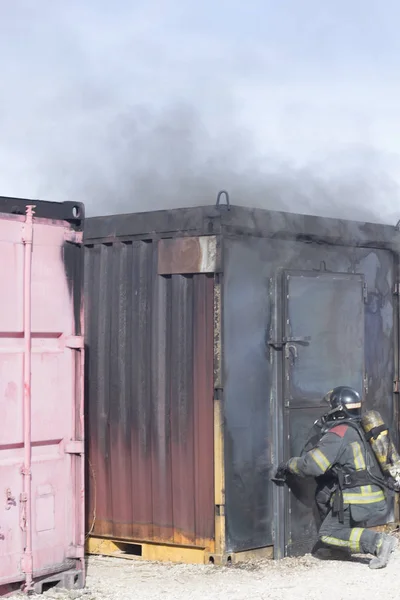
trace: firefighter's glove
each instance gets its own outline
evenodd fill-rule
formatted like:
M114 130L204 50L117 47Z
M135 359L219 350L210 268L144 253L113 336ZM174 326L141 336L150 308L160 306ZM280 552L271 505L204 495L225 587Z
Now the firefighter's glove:
M281 463L280 464L276 472L275 477L276 479L280 479L285 480L288 472L288 466L286 461Z
M287 472L288 474L287 462L282 462L278 467L274 477L273 476L272 480L276 485L284 485L286 478Z

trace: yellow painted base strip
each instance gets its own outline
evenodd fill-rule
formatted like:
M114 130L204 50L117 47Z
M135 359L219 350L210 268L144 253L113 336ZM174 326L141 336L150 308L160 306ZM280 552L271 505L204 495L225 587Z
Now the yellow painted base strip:
M205 564L205 550L201 549L186 548L174 546L153 545L147 544L142 546L143 550L142 559L146 560L155 561L169 562L191 564Z
M228 553L227 551L225 554L208 553L206 562L218 565L226 565L244 563L251 563L259 560L263 560L267 559L272 560L274 555L273 546L260 548L246 551Z
M225 531L226 527L225 518L225 494L224 457L223 418L222 404L220 400L215 400L214 403L214 490L215 506L219 508L215 515L215 552L223 556L225 549Z
M89 537L87 541L86 548L87 554L107 556L122 558L133 560L143 560L192 564L205 564L208 560L208 552L206 553L205 549L184 547L159 544L153 544L130 542L123 542L100 538L93 537Z
M226 543L225 534L226 527L225 516L225 470L224 447L224 415L222 402L221 398L214 398L214 482L215 526L214 536L215 538L215 544L214 548L217 555L224 556ZM222 290L221 283L214 282L214 390L222 388L222 344L221 340L222 330L222 316L221 312L222 300Z
M273 545L268 547L260 548L252 550L239 552L230 554L231 555L227 554L227 558L231 557L231 562L234 564L246 562L250 562L264 559L268 559L272 560L274 555L273 550Z
M131 543L108 539L93 537L89 537L86 546L86 553L92 555L98 555L135 560L142 560L191 564L212 564L219 565L234 564L255 561L263 559L273 559L273 548L272 546L234 553L217 554L201 548L193 548L170 545L132 542Z

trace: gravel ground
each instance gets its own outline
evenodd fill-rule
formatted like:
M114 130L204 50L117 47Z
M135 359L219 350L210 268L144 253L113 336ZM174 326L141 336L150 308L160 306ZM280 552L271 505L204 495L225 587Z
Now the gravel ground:
M360 600L371 594L388 600L400 598L397 579L400 572L400 551L396 549L389 564L385 569L373 571L368 568L366 557L355 557L347 561L322 560L309 556L296 559L285 559L281 561L266 561L225 567L180 565L91 556L88 563L87 586L86 590L66 591L54 589L35 599L50 600L119 600L131 599L159 600L163 598L192 600L275 600L346 600Z

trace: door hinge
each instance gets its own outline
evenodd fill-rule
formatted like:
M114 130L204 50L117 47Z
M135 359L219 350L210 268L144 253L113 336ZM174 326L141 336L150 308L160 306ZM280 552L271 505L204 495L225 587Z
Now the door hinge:
M67 336L64 338L65 342L65 347L72 349L84 349L84 340L83 336Z
M72 440L68 442L67 442L65 446L65 453L70 454L84 454L84 442L79 440Z
M363 299L364 303L366 303L368 298L368 287L366 282L363 282Z
M214 388L214 393L213 397L214 401L218 401L222 399L223 393L223 388L219 387L218 388Z
M395 295L399 296L400 294L400 283L398 282L394 284L393 289L393 295Z
M368 393L369 387L368 378L368 374L366 373L363 378L364 392L366 396Z
M66 553L66 557L70 559L80 559L84 558L84 550L83 546L77 545L73 545L69 546Z
M215 512L216 516L224 516L225 514L225 505L223 504L217 504L219 505L215 505Z
M397 379L393 381L393 393L398 394L400 391L400 381Z

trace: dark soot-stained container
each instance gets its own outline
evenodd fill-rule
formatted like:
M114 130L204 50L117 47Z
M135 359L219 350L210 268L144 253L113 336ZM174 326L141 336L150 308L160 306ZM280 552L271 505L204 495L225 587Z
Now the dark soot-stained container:
M311 424L326 409L320 402L326 391L339 384L351 385L365 395L367 407L380 410L397 442L399 266L400 234L394 227L234 207L206 207L92 218L86 221L85 246L87 349L88 434L90 463L87 526L90 533L90 552L128 552L150 558L195 561L234 561L253 554L296 555L310 551L316 537L316 517L313 510L313 485L308 481L295 489L277 488L269 480L280 461L300 452ZM386 522L394 519L395 506L392 498Z

